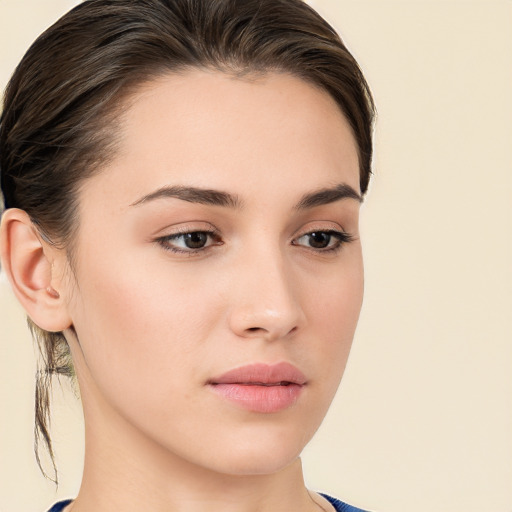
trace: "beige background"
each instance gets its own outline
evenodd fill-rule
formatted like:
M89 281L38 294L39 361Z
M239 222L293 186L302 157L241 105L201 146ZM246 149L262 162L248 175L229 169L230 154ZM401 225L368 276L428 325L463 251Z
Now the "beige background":
M363 214L366 267L366 299L356 341L340 392L326 422L304 455L308 484L376 512L512 512L512 503L512 159L512 0L316 0L310 2L336 26L359 60L373 88L379 111L376 139L375 177ZM80 407L70 391L57 391L54 430L61 482L58 492L40 476L32 454L33 353L22 313L14 302L4 278L0 276L0 512L40 512L58 497L73 496L78 487L82 453ZM17 62L36 35L76 2L61 0L0 0L0 85L2 89Z

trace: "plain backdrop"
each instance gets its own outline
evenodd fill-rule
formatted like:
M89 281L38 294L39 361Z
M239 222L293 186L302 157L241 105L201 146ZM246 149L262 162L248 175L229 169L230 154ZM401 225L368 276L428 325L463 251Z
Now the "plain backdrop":
M318 0L309 2L335 26L360 63L372 87L379 113L376 129L375 175L363 212L362 229L365 253L366 279L365 302L351 357L340 391L324 424L303 455L309 487L327 492L375 512L512 512L512 69L512 0ZM40 475L32 452L34 352L22 312L15 302L4 277L0 276L0 512L40 512L59 498L75 496L79 485L83 452L80 404L68 386L56 388L53 430L61 483L58 490ZM77 2L62 0L0 0L0 88L4 87L18 60L37 35Z

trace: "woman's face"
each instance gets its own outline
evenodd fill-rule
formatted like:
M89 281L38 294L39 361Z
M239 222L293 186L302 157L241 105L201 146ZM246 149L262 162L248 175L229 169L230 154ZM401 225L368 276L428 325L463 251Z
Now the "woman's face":
M80 222L75 255L74 276L67 291L69 315L80 342L70 341L84 404L87 428L98 438L122 446L144 444L171 458L227 474L257 474L275 472L295 459L321 423L341 379L359 314L363 291L363 268L358 229L359 199L359 171L356 144L347 123L330 95L288 74L268 74L250 79L238 79L216 72L192 71L179 75L169 75L144 86L131 101L123 118L118 153L102 172L85 182L80 192Z

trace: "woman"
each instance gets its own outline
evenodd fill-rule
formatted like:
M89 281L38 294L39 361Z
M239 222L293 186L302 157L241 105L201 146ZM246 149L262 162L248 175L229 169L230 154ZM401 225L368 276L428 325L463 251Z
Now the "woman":
M51 511L162 510L282 511L359 510L334 499L306 490L299 455L320 424L337 389L348 356L362 301L363 273L358 227L359 206L369 184L373 107L368 87L355 61L329 25L300 0L90 0L68 13L34 43L17 69L6 91L0 131L1 182L5 205L1 228L1 262L42 348L45 366L37 383L36 418L38 433L52 455L48 426L48 379L55 374L76 375L84 408L86 451L82 484L76 500L57 503Z

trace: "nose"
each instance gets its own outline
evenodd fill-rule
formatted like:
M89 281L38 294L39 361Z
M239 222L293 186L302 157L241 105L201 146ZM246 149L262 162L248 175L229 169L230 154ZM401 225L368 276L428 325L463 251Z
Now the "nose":
M299 329L305 321L305 317L300 298L300 285L298 278L294 276L293 271L283 258L279 251L268 251L251 258L243 258L233 274L232 287L232 305L229 317L230 327L240 337L264 339L270 341L285 338Z

